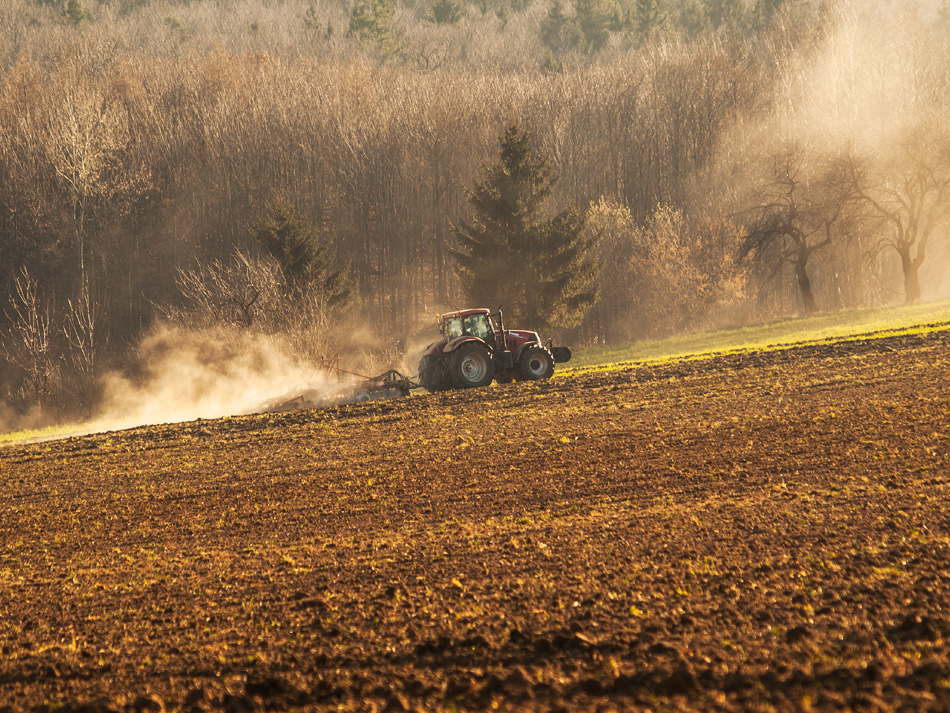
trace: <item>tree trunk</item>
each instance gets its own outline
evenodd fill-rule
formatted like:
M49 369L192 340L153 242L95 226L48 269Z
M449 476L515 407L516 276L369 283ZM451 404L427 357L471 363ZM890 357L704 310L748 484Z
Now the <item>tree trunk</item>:
M919 270L920 264L911 258L909 249L900 251L904 279L905 295L905 303L909 304L914 303L919 301L921 297L921 290L919 278Z
M796 262L796 276L805 314L812 314L817 312L817 307L812 290L810 278L807 273L806 267L807 263L803 261Z

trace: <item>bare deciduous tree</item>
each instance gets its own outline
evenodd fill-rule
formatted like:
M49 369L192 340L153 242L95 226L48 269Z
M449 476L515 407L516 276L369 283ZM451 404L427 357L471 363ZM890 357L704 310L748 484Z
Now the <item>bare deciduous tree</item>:
M58 359L54 351L55 325L49 304L40 300L38 284L24 267L14 281L11 308L6 314L9 328L0 341L0 350L5 359L23 372L23 390L28 403L42 406L51 392L57 373Z
M67 300L67 308L63 328L63 332L69 346L68 357L74 372L88 378L93 378L97 373L99 356L105 343L101 328L101 311L99 305L92 297L88 283L84 283L76 300Z
M335 310L331 293L288 283L276 260L269 257L255 257L239 250L230 261L218 261L190 270L180 270L178 283L184 305L164 305L160 308L166 319L178 325L200 329L223 325L278 337L287 344L289 353L307 359L321 354Z
M861 164L854 160L849 167L853 189L866 203L879 220L880 239L872 249L872 255L892 248L900 257L904 283L905 302L912 303L921 299L920 270L927 257L929 247L937 229L950 215L950 133L936 121L915 127L900 143L894 155L877 167L868 161Z
M805 148L791 143L769 157L770 164L767 181L756 190L753 205L746 213L747 234L740 248L740 259L753 255L775 262L770 269L774 277L786 264L792 264L804 313L814 313L818 309L808 269L811 258L839 236L847 235L857 194L847 176L847 162L835 159L822 159L817 167L810 166Z
M223 323L251 328L263 319L273 322L280 310L282 282L280 267L273 258L256 258L239 250L230 261L215 260L209 265L189 270L179 269L177 283L186 306L179 308L165 308L166 316L177 322L195 326L206 326Z

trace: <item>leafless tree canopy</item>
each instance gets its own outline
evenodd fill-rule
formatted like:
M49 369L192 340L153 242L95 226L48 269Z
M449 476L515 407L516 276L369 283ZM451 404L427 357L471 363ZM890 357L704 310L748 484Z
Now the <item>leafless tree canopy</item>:
M334 323L316 295L291 300L250 231L277 195L287 196L312 226L335 244L334 271L348 264L360 307L353 318L392 340L421 328L436 310L461 306L463 295L450 255L459 247L451 228L469 213L466 191L496 155L499 135L513 121L531 132L560 175L550 206L576 205L588 215L601 275L600 300L576 326L552 325L570 340L613 342L737 321L937 297L946 286L950 137L939 127L950 103L950 36L941 18L909 3L821 2L659 2L519 0L378 0L362 2L219 0L81 0L69 3L9 0L0 7L0 280L0 399L47 400L76 373L93 376L162 318L216 320L248 329L279 329L305 308L312 332L299 346L320 342Z
M803 311L810 314L817 311L818 307L809 272L809 263L814 256L837 240L843 242L851 237L857 224L859 190L850 177L851 158L831 155L811 157L800 144L784 145L767 159L767 179L752 188L752 194L748 200L750 207L743 217L748 229L739 251L740 258L752 257L766 263L771 263L770 277L777 275L786 264L794 270Z

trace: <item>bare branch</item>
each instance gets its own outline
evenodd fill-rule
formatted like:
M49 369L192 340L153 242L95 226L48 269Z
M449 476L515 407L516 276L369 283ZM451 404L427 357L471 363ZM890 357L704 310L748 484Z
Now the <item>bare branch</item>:
M22 268L14 283L14 291L11 308L12 312L6 312L7 320L10 324L9 332L0 339L0 353L11 364L23 371L28 400L32 403L41 405L50 392L57 369L57 359L54 353L53 340L54 331L52 314L48 304L41 303L38 293L38 285L26 269Z

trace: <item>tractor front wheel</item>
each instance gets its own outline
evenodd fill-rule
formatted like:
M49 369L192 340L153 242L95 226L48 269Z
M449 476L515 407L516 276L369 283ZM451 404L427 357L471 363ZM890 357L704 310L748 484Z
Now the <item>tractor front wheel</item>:
M460 388L473 388L487 385L492 381L494 374L494 361L486 349L478 344L474 343L462 344L452 355L450 371L456 386Z
M517 364L517 370L520 378L526 380L538 380L550 378L553 374L554 370L554 359L551 353L547 348L540 346L526 348Z

